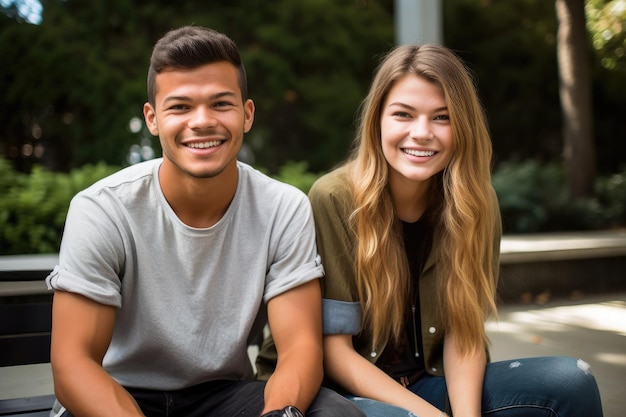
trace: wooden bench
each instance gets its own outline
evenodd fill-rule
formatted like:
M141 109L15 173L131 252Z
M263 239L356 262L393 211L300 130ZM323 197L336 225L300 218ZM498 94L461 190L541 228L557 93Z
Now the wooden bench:
M22 365L45 364L50 362L50 344L52 313L52 292L47 290L44 282L45 278L58 262L58 255L25 255L21 256L0 256L0 370L5 367L16 367ZM0 416L41 417L48 416L55 400L54 394L33 395L17 395L13 398L0 397ZM248 350L252 365L262 340L262 329L258 328L257 337L250 340ZM28 378L21 378L21 384L28 384L32 382ZM12 381L1 381L4 386L10 385ZM36 370L34 376L41 377ZM7 376L0 374L0 379Z
M52 294L45 289L44 280L56 262L56 256L1 257L0 262L0 367L17 367L18 370L22 369L21 365L45 364L50 362L50 345L52 302ZM54 395L50 393L33 395L26 393L26 395L0 399L0 416L34 416L41 417L48 416L54 402ZM5 386L12 385L12 381L2 381Z

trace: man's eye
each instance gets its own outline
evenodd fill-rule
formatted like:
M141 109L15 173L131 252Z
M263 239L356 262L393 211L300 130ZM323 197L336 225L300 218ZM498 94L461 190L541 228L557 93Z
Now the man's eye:
M222 102L217 102L215 105L215 107L225 107L232 106L232 103L225 101L220 101Z
M187 106L182 104L176 104L178 105L173 105L168 108L168 110L183 110L187 108Z

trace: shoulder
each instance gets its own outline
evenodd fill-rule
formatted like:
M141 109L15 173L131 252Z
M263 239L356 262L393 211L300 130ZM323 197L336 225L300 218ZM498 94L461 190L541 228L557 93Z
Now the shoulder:
M330 210L339 212L344 214L351 211L353 204L351 181L348 168L346 166L342 166L324 175L317 180L311 188L308 195L312 205L314 212L326 211Z
M275 193L282 193L297 196L304 196L305 194L296 187L273 178L253 167L238 160L237 164L241 181L239 181L245 185L251 185L256 189L260 189L266 193L270 192Z
M105 190L110 190L114 191L120 188L135 187L140 187L152 182L163 159L158 158L127 167L96 182L94 184L78 193L78 196L94 196L100 194Z
M276 210L281 211L286 211L306 209L309 210L310 205L305 193L296 187L286 183L279 181L244 163L238 162L239 178L238 193L243 203L246 207L254 207L271 212Z
M329 204L338 204L342 206L348 206L352 200L351 183L348 167L342 166L320 177L312 186L308 194L313 206Z

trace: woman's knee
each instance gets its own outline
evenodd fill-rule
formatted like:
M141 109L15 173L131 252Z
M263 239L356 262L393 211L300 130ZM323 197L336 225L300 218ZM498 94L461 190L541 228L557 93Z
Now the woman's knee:
M488 366L485 381L485 388L483 400L484 405L490 410L506 407L528 405L543 407L559 411L558 415L565 415L593 417L602 416L600 395L596 381L589 364L581 359L561 356L552 356L520 359L498 362ZM515 400L511 402L510 390L514 387L516 393Z
M571 390L582 391L581 394L586 393L588 394L589 390L597 390L597 384L590 365L585 360L569 357L558 356L550 358L551 362L547 367L546 371L553 373L560 383L564 386L570 387Z

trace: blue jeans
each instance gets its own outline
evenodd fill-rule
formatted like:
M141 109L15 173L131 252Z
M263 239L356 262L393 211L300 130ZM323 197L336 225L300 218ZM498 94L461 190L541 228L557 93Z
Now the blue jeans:
M497 362L488 364L486 369L483 387L482 404L482 415L487 417L602 417L603 413L598 387L587 363L581 360L565 357L538 357ZM447 392L444 378L426 375L407 388L441 410L446 410ZM413 417L416 415L403 409L370 399L348 396L352 400L370 417Z
M263 408L265 382L257 381L213 381L176 391L161 391L127 388L128 392L133 396L146 416L151 417L218 417L241 416L259 417ZM361 410L350 401L330 389L322 387L306 414L307 416L324 417L365 417ZM70 413L65 411L62 417L71 417Z

